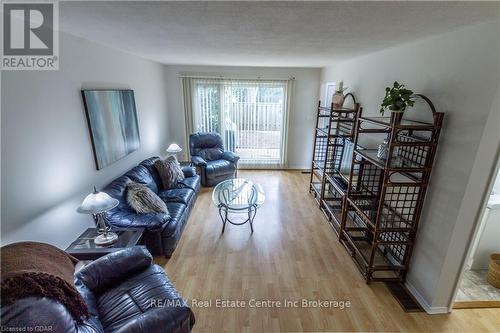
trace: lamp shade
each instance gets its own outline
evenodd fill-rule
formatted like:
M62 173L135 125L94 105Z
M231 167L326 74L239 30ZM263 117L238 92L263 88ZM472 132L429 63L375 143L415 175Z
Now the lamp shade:
M79 208L78 207L77 212L85 214L97 214L109 210L118 206L119 202L118 200L111 197L106 193L102 192L98 192L94 187L94 192L86 196Z
M165 150L169 153L178 153L182 151L182 148L175 143L171 143L173 144L170 144L168 148Z

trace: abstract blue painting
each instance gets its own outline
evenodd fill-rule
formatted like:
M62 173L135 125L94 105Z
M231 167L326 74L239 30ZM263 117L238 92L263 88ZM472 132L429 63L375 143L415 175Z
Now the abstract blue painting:
M93 147L96 166L99 170L126 156L139 148L140 141L134 94L133 90L82 90L82 94L83 98Z

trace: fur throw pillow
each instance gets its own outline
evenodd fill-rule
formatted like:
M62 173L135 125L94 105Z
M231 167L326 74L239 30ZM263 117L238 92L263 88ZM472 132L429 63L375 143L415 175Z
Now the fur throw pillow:
M180 180L181 182L184 178L184 174L175 156L170 156L164 160L157 160L154 165L159 174L161 181L163 190L166 190L175 187Z
M168 209L164 201L162 201L160 197L151 190L146 185L134 182L132 182L127 185L127 201L130 206L138 213L153 213L157 212L162 213L169 215Z

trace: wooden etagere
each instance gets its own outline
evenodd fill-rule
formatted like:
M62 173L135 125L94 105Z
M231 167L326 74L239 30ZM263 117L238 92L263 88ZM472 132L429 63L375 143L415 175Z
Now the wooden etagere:
M402 119L404 114L392 112L390 117L365 117L360 113L356 126L356 134L354 138L351 170L345 191L346 195L341 207L340 241L350 253L367 282L389 280L405 281L419 221L436 151L444 114L436 111L429 99L422 95L415 95L415 99L421 99L427 104L432 112L432 121L427 122ZM363 137L377 134L386 136L388 143L387 159L377 158L377 149L363 149L357 144Z
M318 105L317 117L311 170L310 187L310 191L313 195L334 229L338 233L340 229L341 218L342 214L342 207L347 189L347 183L350 171L351 157L349 154L349 148L351 155L357 120L360 108L353 94L349 93L346 98L352 98L353 108L337 108L332 104L329 108L321 106L321 101Z

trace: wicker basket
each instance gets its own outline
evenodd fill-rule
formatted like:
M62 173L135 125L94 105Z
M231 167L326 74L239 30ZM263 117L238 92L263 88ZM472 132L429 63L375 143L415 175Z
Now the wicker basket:
M489 268L488 272L487 281L492 285L497 288L500 288L500 254L496 253L498 254L492 254L490 255Z

